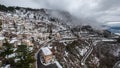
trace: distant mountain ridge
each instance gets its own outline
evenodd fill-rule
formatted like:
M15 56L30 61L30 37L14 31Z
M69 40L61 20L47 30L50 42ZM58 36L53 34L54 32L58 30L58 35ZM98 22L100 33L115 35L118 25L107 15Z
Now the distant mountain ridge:
M120 25L118 24L119 25L113 24L115 25L103 25L102 27L106 28L107 30L113 33L120 33Z
M37 19L48 19L50 21L54 22L58 22L62 23L63 26L71 27L75 27L76 23L80 23L81 26L83 26L81 21L76 18L77 17L72 16L69 12L57 10L47 9L43 8L39 9L26 8L22 7L17 7L13 6L7 7L3 5L0 5L0 11L6 12L17 13L17 10L19 14L19 12L23 12L23 15L27 14L28 15L32 14L31 13L35 15L33 17ZM118 32L118 31L120 28L120 27L113 27L106 25L102 26L105 27L109 28L106 30L113 32L114 33ZM83 23L85 23L84 21Z

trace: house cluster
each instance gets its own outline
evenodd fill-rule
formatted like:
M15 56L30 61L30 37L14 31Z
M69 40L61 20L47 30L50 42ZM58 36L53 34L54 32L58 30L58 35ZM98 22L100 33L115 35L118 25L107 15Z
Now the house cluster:
M15 12L17 13L4 12L0 12L0 19L2 22L2 26L1 24L2 30L0 32L0 48L2 48L2 46L6 39L8 40L8 42L14 45L15 49L19 46L17 45L25 44L29 47L33 49L33 48L37 48L41 47L41 44L52 38L50 37L54 37L55 40L60 40L62 38L66 38L74 36L69 32L71 31L64 31L61 30L66 30L65 26L64 28L60 23L55 23L50 21L46 19L44 20L43 18L42 20L38 18L37 16L39 16L40 15L35 15L36 17L35 17L34 18L34 13L23 11L24 12L18 11ZM45 63L46 64L51 62L54 61L54 56L49 48L46 47L42 47L41 50L42 53L41 54ZM62 32L60 32L58 31L62 31Z
M32 21L29 19L21 19L20 15L9 13L0 12L0 18L2 21L2 29L0 33L0 43L1 41L0 45L2 43L4 39L6 39L10 42L9 43L15 44L14 45L16 48L18 44L19 45L23 43L27 44L28 46L32 46L32 47L36 45L33 43L38 42L39 44L41 43L48 39L48 38L50 34L50 32L48 30L48 23L47 25L45 21L38 20L40 21L32 20Z

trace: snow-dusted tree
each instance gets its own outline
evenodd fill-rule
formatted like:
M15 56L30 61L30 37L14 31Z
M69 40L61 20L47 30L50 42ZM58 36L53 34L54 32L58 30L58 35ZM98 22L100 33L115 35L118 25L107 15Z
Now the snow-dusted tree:
M34 56L33 58L34 54L32 50L31 52L28 47L26 46L28 45L19 45L18 49L16 51L16 59L20 59L16 62L15 66L17 66L14 68L33 68L33 64L35 61Z
M2 29L2 20L0 20L0 32Z
M9 55L13 54L14 50L13 49L13 45L11 44L6 40L6 41L7 42L3 43L2 48L2 53L1 51L0 56L2 60L2 62L3 64L1 65L11 64L14 58L15 57L9 57Z

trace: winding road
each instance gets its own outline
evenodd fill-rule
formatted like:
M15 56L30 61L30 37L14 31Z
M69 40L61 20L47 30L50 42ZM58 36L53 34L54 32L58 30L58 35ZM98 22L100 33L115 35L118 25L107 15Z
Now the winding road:
M97 43L101 41L100 40L96 40L96 42L95 40L91 46L88 42L89 47L90 46L88 50L83 57L81 61L81 66L82 64L83 68L87 68L87 65L85 63L88 57L89 57L93 50L93 46L96 46Z

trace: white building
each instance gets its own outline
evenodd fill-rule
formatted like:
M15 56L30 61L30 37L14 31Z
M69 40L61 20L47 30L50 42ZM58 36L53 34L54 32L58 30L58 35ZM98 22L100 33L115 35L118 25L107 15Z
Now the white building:
M53 55L51 51L48 47L44 47L42 48L41 49L42 54L41 52L41 54L44 60L45 64L46 64L50 63L53 59Z

